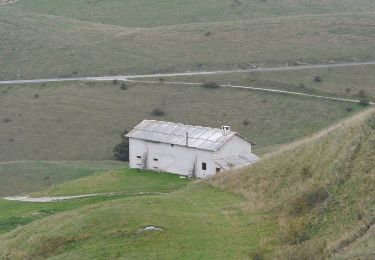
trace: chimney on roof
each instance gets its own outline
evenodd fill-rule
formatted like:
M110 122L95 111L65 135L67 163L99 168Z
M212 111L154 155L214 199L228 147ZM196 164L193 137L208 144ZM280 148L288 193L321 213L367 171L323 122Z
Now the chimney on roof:
M230 126L222 126L222 132L225 137L231 130Z
M190 146L189 145L189 134L190 133L186 132L186 147Z

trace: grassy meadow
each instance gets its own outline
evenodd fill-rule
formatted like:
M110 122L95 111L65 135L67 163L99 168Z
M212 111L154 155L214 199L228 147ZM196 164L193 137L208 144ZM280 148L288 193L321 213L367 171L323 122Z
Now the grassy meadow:
M172 175L164 173L150 172L141 172L138 170L125 168L121 170L114 170L100 173L90 176L81 178L65 183L58 185L56 185L33 194L33 197L54 196L70 196L100 193L123 192L124 195L141 194L145 192L154 193L167 193L185 187L189 180L179 178L179 175Z
M40 14L45 14L98 23L117 25L127 27L153 27L169 25L195 23L204 23L241 20L283 16L351 12L375 12L375 3L370 0L358 0L354 2L350 0L319 1L315 0L310 1L302 0L275 0L259 1L247 0L243 1L229 0L193 0L189 1L141 0L119 1L103 0L99 1L69 0L62 1L56 0L20 0L10 6L20 10Z
M365 66L357 66L342 68L307 69L291 71L247 72L242 72L227 74L175 77L171 77L165 78L165 81L186 82L214 82L220 84L226 84L267 88L323 95L347 98L358 98L358 93L363 89L369 97L375 100L375 65L367 65ZM316 77L320 77L320 81L316 81ZM150 81L155 79L146 79Z
M50 184L55 185L94 174L98 172L107 171L111 169L116 169L126 167L126 164L119 162L112 161L96 162L71 162L61 161L57 162L49 161L15 161L11 162L0 162L0 196L7 196L23 194L47 188ZM43 179L49 176L50 183L46 180Z
M67 77L101 75L147 74L156 72L174 72L193 71L202 68L198 66L203 63L205 70L245 68L250 68L252 64L263 65L284 65L291 62L324 63L332 61L352 61L352 59L367 60L374 59L375 48L373 43L375 39L374 25L375 19L373 13L351 13L270 18L212 23L200 23L164 26L152 28L133 28L83 21L67 18L21 11L11 5L0 7L0 47L0 79L21 79ZM32 4L36 1L19 1L18 3ZM128 1L116 1L122 3ZM84 9L76 9L80 12Z
M235 90L223 88L215 89L206 89L199 86L189 86L158 84L127 83L123 85L119 82L99 83L76 83L14 86L4 87L4 91L0 93L0 141L3 148L0 152L0 161L21 160L112 160L114 146L121 141L120 134L123 129L131 129L144 119L154 119L215 127L231 125L233 129L256 142L256 149L285 143L306 136L362 109L359 105L348 103L244 90ZM164 111L164 116L153 116L152 111L157 108Z
M188 180L181 179L174 175L135 171L125 169L118 172L116 183L112 181L100 184L110 191L112 187L122 187L124 194L135 189L151 192L159 191L171 193L160 195L146 195L140 196L124 195L97 197L52 203L28 203L0 200L0 235L0 257L19 259L26 257L39 258L53 257L57 259L76 258L84 259L101 258L121 258L143 259L147 258L170 259L191 257L200 258L228 257L235 256L242 258L252 254L260 242L261 237L273 233L275 226L271 217L260 211L245 215L240 206L244 200L239 196L224 192L203 183L189 184ZM62 190L69 191L76 190L78 195L81 191L77 183L96 183L101 174L56 186ZM161 227L162 231L146 232L138 232L142 228L151 225ZM109 173L103 173L103 178L108 178ZM93 186L91 192L97 190Z
M210 76L175 77L159 79L156 73L248 69L257 66L292 66L302 64L324 64L375 60L375 0L193 0L189 1L145 0L20 0L5 4L0 0L0 80L116 75L155 74L157 83L114 82L76 82L21 85L0 85L0 196L27 195L34 197L82 195L96 193L114 193L58 202L38 203L10 201L0 198L0 259L276 259L370 259L374 258L375 190L375 110L354 103L222 87L209 89L199 85L167 84L162 81L210 82L285 90L358 100L360 91L365 91L371 100L375 98L375 65L353 67L248 73L239 72ZM221 174L207 180L186 180L176 175L127 169L127 164L113 161L113 147L121 142L120 133L125 129L130 130L143 119L153 119L214 127L229 125L237 132L257 143L253 151L263 158L251 167ZM148 226L160 227L158 231L141 231Z

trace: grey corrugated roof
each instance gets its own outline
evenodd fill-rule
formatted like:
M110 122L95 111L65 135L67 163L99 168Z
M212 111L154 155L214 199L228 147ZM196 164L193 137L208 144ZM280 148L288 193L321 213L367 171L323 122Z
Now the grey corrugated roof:
M216 151L232 137L238 133L230 131L225 136L221 129L198 126L185 125L178 123L150 120L144 120L125 136L126 137L150 141L185 146L186 144L186 133L188 133L189 147L206 150Z
M221 168L226 169L227 169L244 166L252 164L258 160L259 160L259 157L254 154L250 154L235 156L231 156L223 158L219 158L215 159L215 163L217 163Z

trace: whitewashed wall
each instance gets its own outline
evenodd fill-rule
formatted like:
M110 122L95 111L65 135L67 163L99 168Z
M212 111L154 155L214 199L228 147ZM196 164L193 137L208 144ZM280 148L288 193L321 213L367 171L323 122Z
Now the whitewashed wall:
M129 143L130 155L129 153L130 165L131 168L140 168L141 159L138 159L137 156L143 156L147 153L146 167L151 170L174 173L187 176L190 175L190 171L193 165L193 162L196 161L196 176L199 178L204 178L215 174L216 170L213 157L213 152L188 147L159 143L149 142L130 138ZM205 162L207 167L206 171L202 169L202 163ZM158 158L158 161L153 160Z
M226 142L224 146L219 149L215 154L215 158L224 158L230 156L235 156L239 155L250 154L252 151L252 147L251 143L248 142L240 137L236 135Z

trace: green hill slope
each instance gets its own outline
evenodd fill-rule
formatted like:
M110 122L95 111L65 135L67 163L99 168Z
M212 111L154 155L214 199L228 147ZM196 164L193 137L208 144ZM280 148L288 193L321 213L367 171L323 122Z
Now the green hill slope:
M230 258L234 257L245 258L257 248L261 237L273 233L274 225L271 219L261 212L254 212L245 215L239 205L244 201L238 196L215 189L202 183L198 183L167 195L134 197L116 199L109 202L99 203L42 218L6 234L0 237L0 257L15 259L33 258L40 259L53 257L55 259L105 259L112 258L151 259L171 259L192 258L197 259ZM155 226L163 229L159 231L139 231L148 226Z
M283 150L267 156L250 168L217 176L208 182L218 189L201 182L193 183L185 188L165 195L121 198L45 217L5 234L0 237L0 255L15 259L52 257L56 259L77 258L83 259L98 258L170 259L183 258L219 258L276 257L280 259L318 259L330 256L350 258L355 255L364 258L371 258L373 251L371 231L374 224L375 198L374 182L375 176L375 110L371 109L322 132L313 137L293 144ZM147 226L156 226L163 229L158 231L144 232L138 231Z
M279 216L279 229L276 236L280 244L276 254L280 258L301 259L324 258L332 254L338 254L345 247L351 244L364 235L375 223L375 111L372 109L352 119L321 133L314 137L292 145L283 151L268 156L251 168L214 178L211 183L223 189L244 195L247 199L249 208L256 209L270 210ZM363 251L352 249L356 254L361 254L362 258L372 258L375 248L372 244L371 248L362 247Z
M68 162L60 161L62 162L22 161L17 161L13 162L6 162L0 163L0 196L19 195L35 191L41 190L48 187L49 181L43 179L49 176L50 183L54 185L91 175L98 172L126 167L126 164L114 161L98 162Z
M328 1L310 0L269 0L265 1L255 0L192 0L188 1L144 0L133 0L121 1L105 0L98 1L76 0L67 0L63 1L55 0L19 0L11 6L30 12L47 14L73 18L81 20L132 27L153 27L163 25L170 25L187 23L224 21L268 17L292 15L317 14L344 12L366 12L375 11L375 3L370 0L332 0Z
M142 29L130 28L76 20L67 18L42 15L20 11L14 8L5 7L0 9L0 58L0 79L67 77L82 76L121 74L144 74L155 73L156 67L159 72L194 71L198 69L198 64L204 64L206 70L227 69L244 68L250 68L251 64L280 65L295 61L311 63L350 61L354 58L366 60L375 58L373 23L375 19L373 13L320 15L289 17L279 17L266 19L176 25ZM126 1L110 1L114 2L128 2ZM24 1L30 3L35 1Z
M77 83L13 86L6 88L5 93L0 93L0 161L16 160L105 160L112 159L114 146L120 142L120 132L125 128L129 130L145 119L153 119L216 127L228 125L245 136L252 139L258 144L255 149L282 143L287 143L310 134L362 109L359 105L348 103L286 95L243 90L236 90L223 88L215 89L206 89L199 86L192 86L161 84L126 83L126 90L121 89L121 83L92 83ZM161 109L166 113L162 116L153 116L152 111L157 108Z

